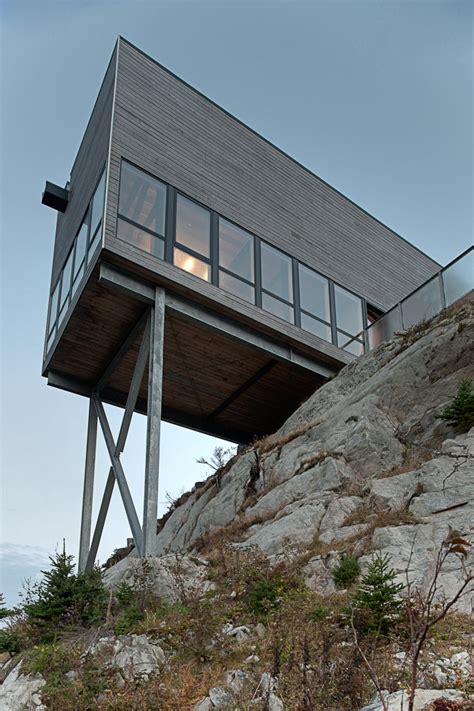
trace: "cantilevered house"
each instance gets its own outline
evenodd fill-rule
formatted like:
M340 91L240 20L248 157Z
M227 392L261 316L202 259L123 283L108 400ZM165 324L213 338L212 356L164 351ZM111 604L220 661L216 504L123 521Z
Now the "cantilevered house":
M93 563L114 482L118 482L138 551L142 554L153 552L157 499L160 419L243 443L276 429L304 398L367 347L365 326L439 270L439 265L297 162L122 38L115 48L68 182L64 188L47 183L42 201L58 211L43 370L49 384L91 398L79 566ZM120 458L133 411L149 414L143 529L131 501ZM91 510L96 431L98 418L109 449L111 468L94 537L90 548ZM102 403L124 406L125 414L118 442L113 440Z

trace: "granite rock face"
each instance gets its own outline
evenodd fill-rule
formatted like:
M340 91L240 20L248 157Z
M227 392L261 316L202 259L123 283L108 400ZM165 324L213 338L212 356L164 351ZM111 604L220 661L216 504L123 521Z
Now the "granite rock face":
M460 380L474 378L474 304L468 303L458 310L439 315L431 324L398 336L350 364L299 407L276 434L235 458L224 473L192 491L184 502L175 509L157 535L157 592L167 599L173 599L172 585L166 578L161 561L177 550L187 554L190 578L205 587L205 564L192 562L192 553L211 533L240 520L241 535L235 546L258 548L275 561L284 552L315 552L307 567L307 580L315 590L331 592L331 569L339 551L350 550L366 567L373 551L389 552L393 566L405 581L407 566L409 579L420 587L427 586L434 569L436 554L451 529L472 540L474 516L474 431L460 435L437 416L456 393ZM459 585L461 573L460 560L453 555L442 574L440 595L451 595ZM111 582L130 565L130 557L107 572ZM459 607L469 612L472 599L467 594ZM474 566L472 551L465 565Z

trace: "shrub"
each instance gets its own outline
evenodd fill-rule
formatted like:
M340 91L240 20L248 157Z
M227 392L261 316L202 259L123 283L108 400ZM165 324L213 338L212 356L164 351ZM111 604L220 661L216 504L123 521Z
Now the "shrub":
M21 647L19 636L13 631L5 629L0 629L0 653L8 652L12 655L19 652Z
M338 589L343 589L350 587L361 573L360 566L357 559L352 556L343 556L338 567L333 572L333 579Z
M364 617L364 625L367 629L384 636L388 634L396 621L403 602L398 596L404 587L403 583L395 583L396 573L390 566L390 558L388 554L382 555L378 552L369 565L367 573L363 576L358 589L353 599L353 607L360 610L366 610L369 614Z
M249 587L247 598L248 609L255 614L259 619L266 620L269 614L274 610L279 607L280 603L283 601L288 590L288 584L282 577L276 575L271 577L258 580Z
M51 567L49 571L43 571L44 578L30 593L30 601L25 604L24 609L27 620L36 630L41 641L47 642L55 639L57 632L70 625L78 625L87 626L102 619L105 613L106 593L103 583L101 570L97 568L77 575L74 571L73 556L67 555L64 549L63 552L50 557Z
M453 425L456 430L460 433L467 432L470 428L474 426L474 393L472 381L465 379L460 382L457 393L450 404L445 408L439 416L439 418L444 420Z

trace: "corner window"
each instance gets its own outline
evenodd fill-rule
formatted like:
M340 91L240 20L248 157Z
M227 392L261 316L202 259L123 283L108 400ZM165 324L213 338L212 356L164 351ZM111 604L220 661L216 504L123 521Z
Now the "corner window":
M195 257L190 254L175 247L174 252L174 264L181 269L190 273L204 280L209 281L210 275L210 266L205 262Z
M117 237L161 259L164 259L164 244L166 213L166 202L167 188L165 184L128 163L123 160L121 168L117 230Z
M105 188L105 170L100 179L92 200L91 217L91 237L94 236L101 222L103 216Z

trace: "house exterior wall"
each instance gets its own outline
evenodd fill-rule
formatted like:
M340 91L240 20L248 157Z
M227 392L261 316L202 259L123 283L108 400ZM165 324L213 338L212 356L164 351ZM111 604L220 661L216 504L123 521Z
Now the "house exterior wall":
M140 262L137 250L116 242L115 234L121 159L131 162L290 255L363 297L372 305L385 310L437 271L439 265L309 171L124 40L118 42L117 81L113 115L105 235L105 247L124 256L129 253L131 259ZM187 278L175 269L177 283ZM150 260L144 259L143 266L150 267Z

